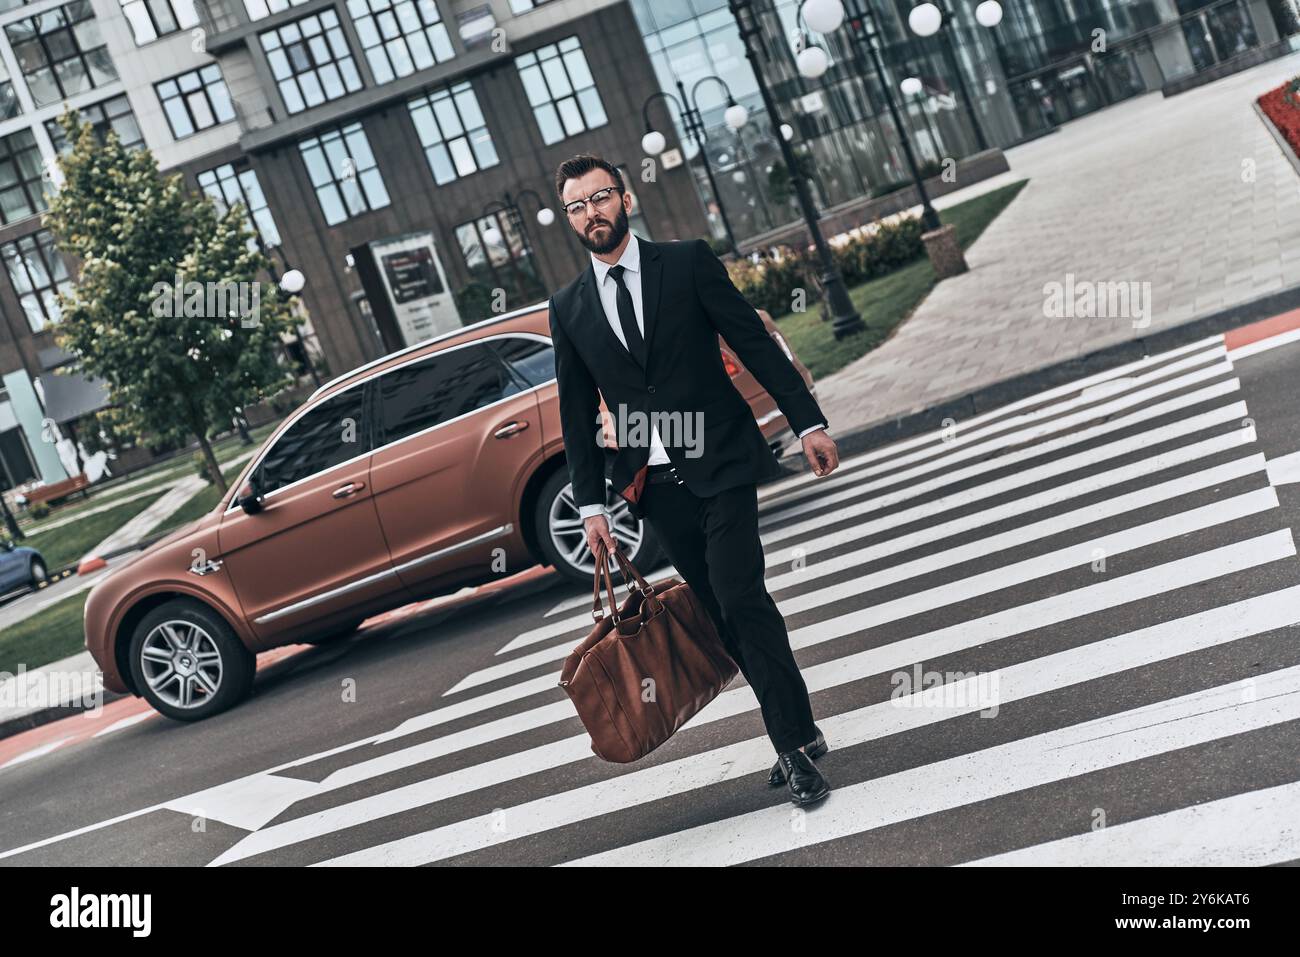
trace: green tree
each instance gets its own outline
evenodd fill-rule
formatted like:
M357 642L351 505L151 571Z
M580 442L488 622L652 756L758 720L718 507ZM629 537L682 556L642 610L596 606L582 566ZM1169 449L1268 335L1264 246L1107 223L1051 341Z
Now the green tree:
M288 305L274 283L260 281L269 264L256 246L240 204L220 213L208 195L187 189L180 174L162 175L147 148L126 150L112 131L101 140L72 110L58 120L73 147L58 159L62 185L51 199L45 221L60 249L80 260L80 274L71 292L60 296L61 317L54 328L59 345L78 356L83 372L103 380L118 411L114 421L143 441L184 441L196 435L213 482L224 492L226 485L208 438L216 426L228 427L237 410L277 392L288 380L278 361L278 343L293 325Z

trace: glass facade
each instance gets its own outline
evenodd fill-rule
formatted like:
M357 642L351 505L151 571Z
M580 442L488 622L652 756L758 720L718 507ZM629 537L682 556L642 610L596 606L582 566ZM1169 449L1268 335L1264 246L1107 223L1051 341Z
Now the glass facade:
M849 16L833 36L808 35L808 40L828 51L831 67L816 81L801 77L794 66L801 0L753 0L767 55L763 71L785 121L794 128L792 143L810 175L815 200L822 209L898 189L910 180L898 136L887 109L881 82L865 52L851 42L849 22L855 13L870 12L888 86L904 117L907 134L927 175L938 171L941 160L978 153L979 137L962 93L963 84L987 143L1005 147L1049 130L1057 124L1211 67L1260 45L1246 0L1003 0L1003 23L989 30L973 18L977 0L948 4L952 17L938 36L921 39L910 32L906 17L916 0L843 0ZM785 165L727 0L629 0L662 89L677 95L679 80L702 113L706 127L705 152L714 171L720 198L740 242L800 219ZM725 234L697 145L686 140L675 110L673 118L715 234L720 240ZM723 124L727 88L750 112L749 122L736 134ZM910 75L922 80L923 92L906 103L898 84ZM961 77L954 73L945 49L946 35ZM1094 52L1097 31L1104 31L1105 49ZM659 105L651 119L667 122Z

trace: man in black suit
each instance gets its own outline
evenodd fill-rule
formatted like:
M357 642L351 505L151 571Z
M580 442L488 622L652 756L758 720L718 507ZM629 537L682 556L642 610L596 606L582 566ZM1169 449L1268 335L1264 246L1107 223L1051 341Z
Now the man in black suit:
M681 576L710 611L726 647L753 689L778 758L768 778L772 785L788 784L794 804L822 801L831 789L811 759L826 752L825 740L814 724L808 693L792 652L785 624L764 583L764 561L757 523L757 482L782 473L748 406L731 382L720 355L719 334L772 397L802 440L804 453L818 477L830 474L839 464L835 443L826 433L826 420L803 380L704 240L652 244L629 233L630 199L617 169L599 157L582 155L564 162L556 172L556 188L570 225L591 255L591 265L551 299L549 321L555 352L562 426L572 486L593 552L601 540L613 546L604 510L606 473L634 516L646 519ZM615 420L619 450L609 457L602 448L599 396Z

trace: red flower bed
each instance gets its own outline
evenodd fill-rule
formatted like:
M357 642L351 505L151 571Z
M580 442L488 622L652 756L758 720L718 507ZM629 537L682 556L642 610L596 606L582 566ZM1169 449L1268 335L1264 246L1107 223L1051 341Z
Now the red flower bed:
M1296 154L1300 156L1300 77L1297 77L1260 97L1258 101L1261 108L1278 129Z

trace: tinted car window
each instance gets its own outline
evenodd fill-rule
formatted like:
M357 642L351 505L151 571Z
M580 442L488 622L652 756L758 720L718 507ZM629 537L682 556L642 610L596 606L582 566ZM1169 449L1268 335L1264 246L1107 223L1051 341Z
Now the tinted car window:
M505 361L530 388L556 378L554 355L554 350L550 343L522 337L512 337L504 339L494 340L492 344Z
M267 493L325 470L369 451L363 412L363 388L358 386L323 401L302 415L278 440L262 461L257 472L260 489Z
M484 345L479 344L449 351L387 373L380 380L384 442L392 442L468 413L522 390L496 355Z

